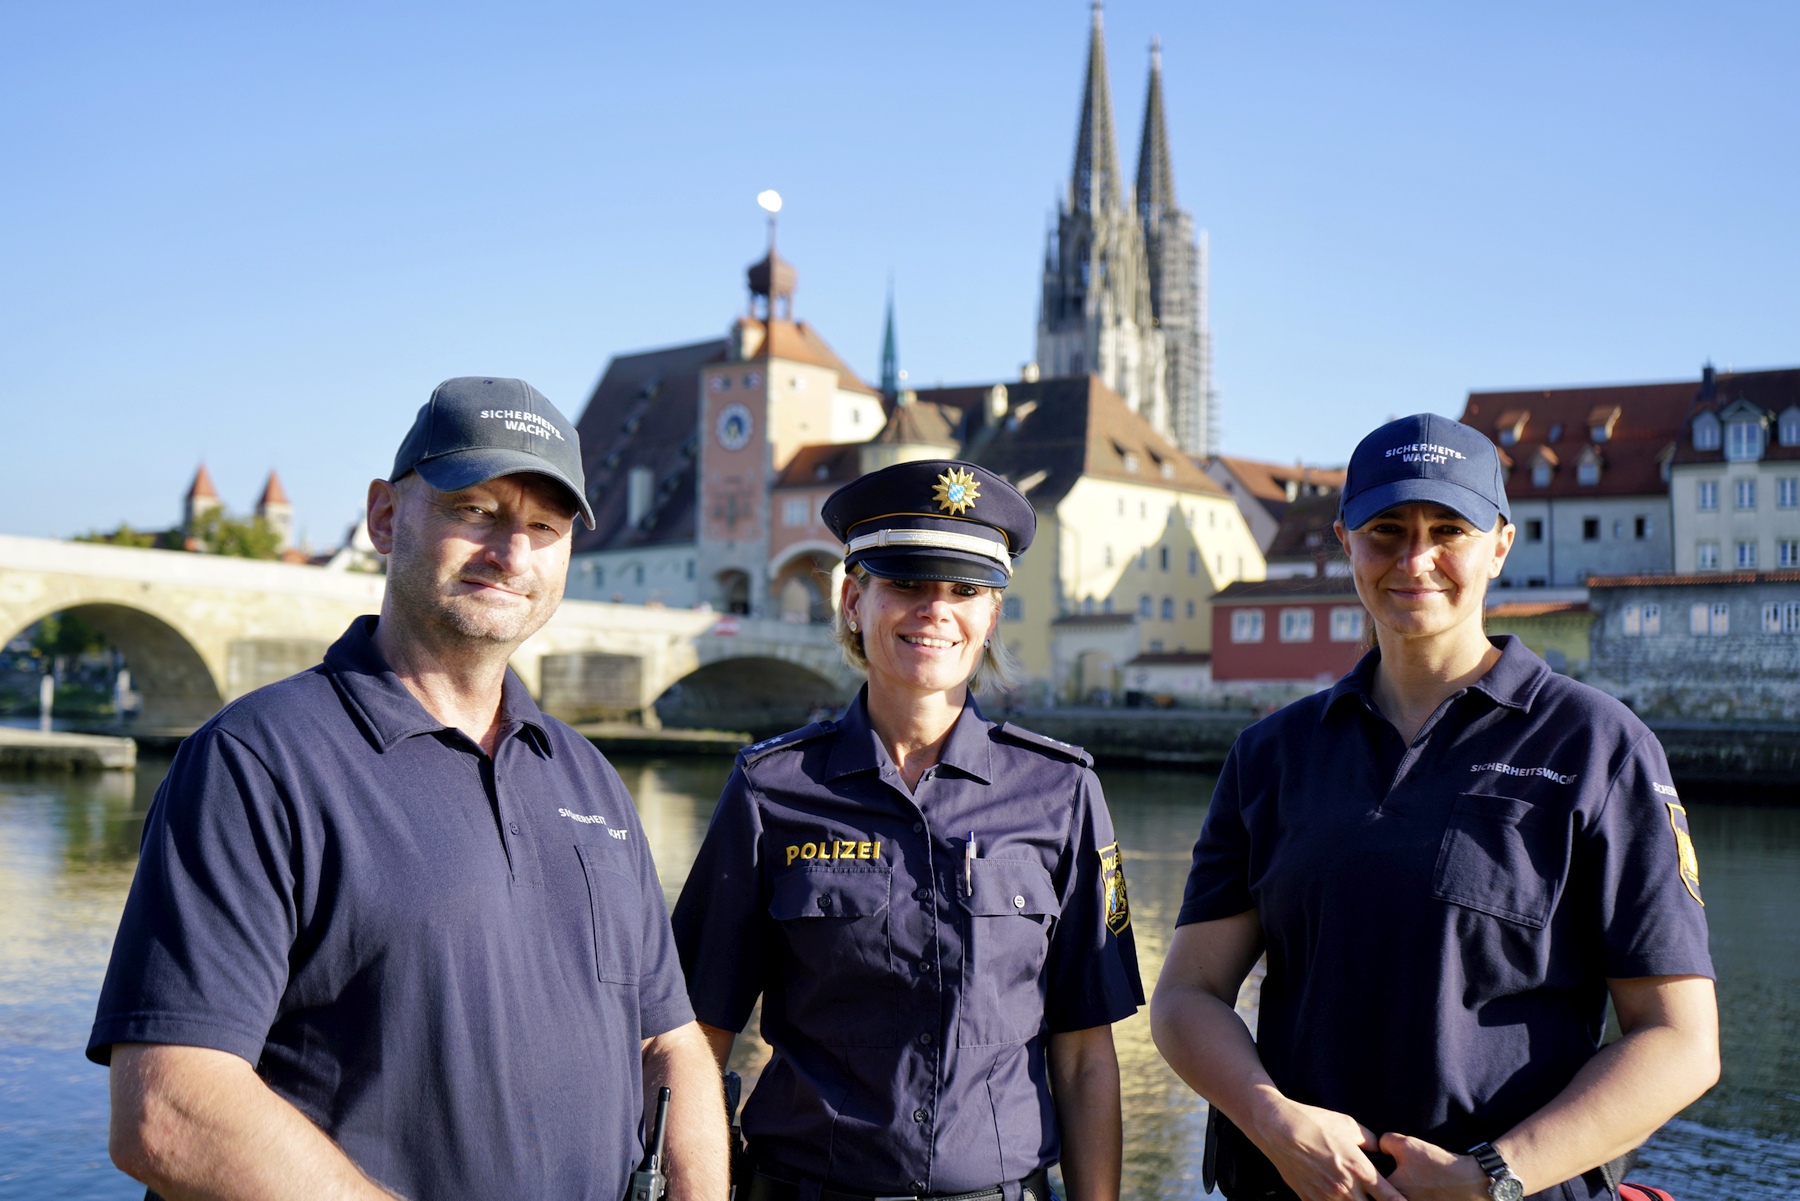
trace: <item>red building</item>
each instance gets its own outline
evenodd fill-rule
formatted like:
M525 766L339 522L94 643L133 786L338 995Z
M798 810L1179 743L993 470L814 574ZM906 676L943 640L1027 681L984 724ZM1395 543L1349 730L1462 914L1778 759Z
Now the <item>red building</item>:
M1329 682L1347 673L1362 655L1367 618L1350 578L1339 576L1283 578L1230 583L1212 597L1212 672L1214 681L1292 681Z

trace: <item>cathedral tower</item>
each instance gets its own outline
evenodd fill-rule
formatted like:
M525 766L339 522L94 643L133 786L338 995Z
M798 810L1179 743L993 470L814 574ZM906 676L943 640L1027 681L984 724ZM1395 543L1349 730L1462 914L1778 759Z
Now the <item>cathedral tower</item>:
M1037 340L1037 360L1043 373L1050 376L1097 375L1159 431L1174 439L1165 378L1167 356L1163 334L1156 324L1143 223L1121 197L1121 184L1105 59L1101 4L1093 3L1089 54L1075 159L1068 197L1059 207L1057 225L1047 242Z
M1152 41L1149 85L1140 147L1135 198L1147 253L1151 306L1166 346L1165 384L1170 417L1167 435L1191 455L1217 454L1218 433L1211 379L1211 342L1207 311L1206 244L1204 232L1197 243L1192 215L1177 206L1162 91L1160 47Z

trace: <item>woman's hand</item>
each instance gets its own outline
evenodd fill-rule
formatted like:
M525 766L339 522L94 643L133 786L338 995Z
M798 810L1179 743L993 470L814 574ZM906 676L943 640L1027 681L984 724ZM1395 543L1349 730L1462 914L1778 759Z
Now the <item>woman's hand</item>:
M1256 1124L1256 1142L1302 1201L1362 1201L1366 1196L1381 1201L1419 1201L1410 1194L1404 1194L1379 1174L1366 1154L1380 1149L1376 1135L1349 1115L1276 1097L1267 1103L1267 1108Z
M1380 1149L1394 1158L1397 1166L1389 1179L1411 1201L1481 1201L1488 1196L1489 1179L1472 1156L1454 1154L1438 1146L1410 1136L1388 1133L1381 1136Z

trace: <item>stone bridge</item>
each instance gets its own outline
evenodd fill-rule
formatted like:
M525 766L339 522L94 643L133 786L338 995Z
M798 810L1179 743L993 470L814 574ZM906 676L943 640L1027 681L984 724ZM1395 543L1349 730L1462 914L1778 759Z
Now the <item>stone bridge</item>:
M379 611L385 580L379 575L170 551L127 548L0 535L0 643L53 612L76 612L122 653L143 701L137 725L161 730L193 728L232 698L315 664L355 616ZM860 679L843 663L826 627L630 605L566 600L551 621L516 653L512 665L546 710L572 721L625 719L657 724L659 712L678 725L713 724L760 733L799 725L815 706L843 701Z

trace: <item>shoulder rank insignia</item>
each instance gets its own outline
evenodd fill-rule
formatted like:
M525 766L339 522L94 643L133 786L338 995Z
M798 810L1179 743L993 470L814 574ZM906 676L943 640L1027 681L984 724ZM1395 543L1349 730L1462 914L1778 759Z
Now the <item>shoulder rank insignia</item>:
M754 743L743 748L738 753L739 762L749 765L778 750L808 742L835 731L835 721L825 720Z
M957 516L968 510L972 510L980 495L979 482L967 469L954 468L937 476L932 498L937 502L939 510Z
M1093 762L1091 755L1083 748L1008 722L995 727L995 733L1005 736L1010 740L1027 745L1080 764L1085 767L1091 767Z
M1665 802L1678 853L1678 869L1681 880L1692 897L1704 906L1704 902L1699 891L1699 873L1697 855L1688 830L1685 807L1675 802Z
M1105 894L1105 919L1107 927L1115 936L1121 933L1131 924L1126 880L1122 863L1122 851L1116 842L1099 850Z

